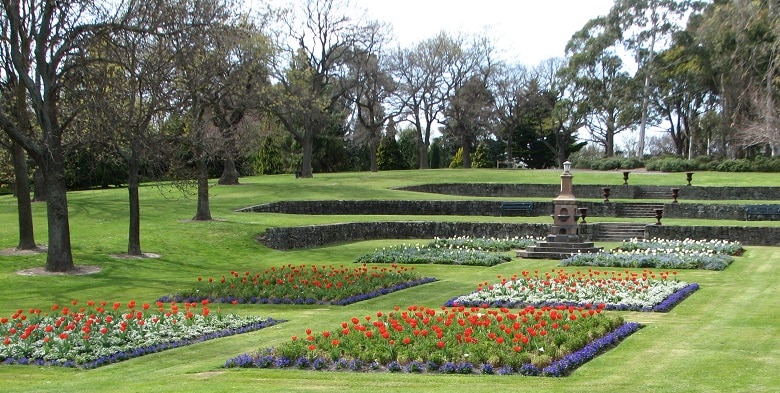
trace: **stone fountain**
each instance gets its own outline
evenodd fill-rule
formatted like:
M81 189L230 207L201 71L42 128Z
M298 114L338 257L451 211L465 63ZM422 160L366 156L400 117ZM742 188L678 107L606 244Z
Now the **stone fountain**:
M544 259L563 259L579 253L592 253L601 251L602 247L595 247L593 242L583 242L579 233L577 200L573 192L572 184L571 163L567 161L564 165L564 170L561 176L561 190L559 196L553 200L553 224L550 232L545 241L538 242L533 246L529 246L525 249L517 252L517 257Z

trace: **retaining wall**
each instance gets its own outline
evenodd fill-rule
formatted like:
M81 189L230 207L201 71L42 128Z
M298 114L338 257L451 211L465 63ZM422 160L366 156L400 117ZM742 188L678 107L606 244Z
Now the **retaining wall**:
M645 231L645 238L650 239L654 238L673 239L716 240L721 240L738 241L745 245L768 246L780 246L780 228L776 227L752 227L730 226L678 226L656 225L647 225Z
M602 185L581 185L575 184L573 188L574 194L579 198L603 198L602 188L610 187L610 199L665 199L672 200L672 193L671 188L679 188L679 199L700 200L780 200L780 187L714 187L682 186L676 187L666 186ZM452 184L428 184L397 188L401 190L451 195L491 197L526 197L555 198L560 192L560 184L508 184L486 183L456 183Z
M238 210L242 212L262 212L319 215L432 215L479 216L500 216L500 201L444 201L390 200L326 200L324 201L283 201L253 206ZM669 218L721 219L745 220L745 205L728 204L666 203L664 207L663 216ZM585 202L579 201L578 206L588 208L588 217L616 217L620 206L624 202ZM534 208L530 216L549 216L553 211L553 202L534 202ZM512 212L504 212L503 215L521 215L524 213Z
M431 239L435 237L449 238L458 236L487 237L542 236L549 234L550 228L549 224L494 223L440 222L354 222L346 223L292 227L268 228L265 233L258 237L258 241L273 249L285 250L314 247L337 243L356 241L384 239Z
M308 226L268 228L266 232L258 236L257 240L270 248L282 250L316 247L354 241L385 239L431 239L435 237L449 238L459 236L482 237L504 237L525 236L544 237L550 233L550 224L506 223L426 222L358 222ZM745 245L780 246L780 228L767 228L734 226L720 227L649 225L645 226L645 238L710 240L714 239L721 240L738 241ZM597 233L599 224L579 225L579 230L583 240L592 241L595 233Z

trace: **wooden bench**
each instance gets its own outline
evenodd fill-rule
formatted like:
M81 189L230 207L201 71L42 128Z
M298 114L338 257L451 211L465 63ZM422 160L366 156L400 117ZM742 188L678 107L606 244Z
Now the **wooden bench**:
M747 205L745 208L745 215L747 221L756 220L780 220L780 205Z
M534 208L534 202L502 202L500 206L500 215L503 216L504 212L508 212L512 211L521 212L525 213L527 216L531 216Z

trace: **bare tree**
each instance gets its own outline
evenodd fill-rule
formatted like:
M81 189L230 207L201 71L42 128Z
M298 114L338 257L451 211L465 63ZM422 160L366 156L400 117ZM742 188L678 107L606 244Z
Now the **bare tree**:
M83 50L85 42L123 27L123 16L132 10L128 8L109 10L91 1L48 1L28 0L17 1L3 0L3 13L9 24L5 36L9 43L11 61L21 84L26 89L40 133L40 139L19 128L6 129L13 140L22 145L43 170L47 195L48 236L47 271L64 272L74 269L71 247L65 177L64 153L62 141L69 125L81 111L75 104L69 112L62 111L61 102L69 86L67 82L83 67ZM7 118L1 121L5 124L11 123Z
M355 117L360 127L355 127L359 130L364 130L363 136L369 145L370 172L378 172L377 159L377 149L380 142L382 129L387 121L398 115L398 111L386 110L384 105L396 89L397 84L389 73L386 64L382 61L383 47L386 43L389 35L387 26L379 23L370 23L369 28L368 42L362 42L360 48L356 48L356 52L351 64L352 70L351 78L355 80L354 88L351 93L351 98L355 108Z
M8 135L14 133L34 135L27 103L27 94L25 86L21 84L12 62L10 45L8 40L0 40L0 56L3 60L3 68L0 74L0 125ZM19 242L16 248L20 250L35 250L39 247L35 243L27 159L27 155L22 145L15 141L3 139L2 145L7 148L11 155L14 175L14 193L17 199L19 231ZM29 58L30 48L27 44L24 48L18 48L25 58ZM8 31L8 19L3 17L0 21L4 32Z
M210 158L224 150L225 140L222 126L231 132L243 117L244 108L231 104L238 94L245 103L244 93L252 86L254 75L250 72L235 70L245 67L251 68L258 66L253 62L242 62L240 49L246 40L255 39L249 32L252 27L245 19L233 12L234 4L229 0L214 1L197 1L183 9L181 14L193 19L180 34L176 35L173 43L176 89L179 93L181 110L187 113L188 122L184 142L189 149L187 155L194 164L197 189L197 207L193 220L204 221L212 219L209 200L209 186L208 163Z
M359 20L353 21L349 16L350 4L334 0L307 0L297 8L279 11L279 19L285 24L277 29L276 55L270 65L271 79L274 85L265 90L265 108L272 113L301 146L303 151L300 172L302 178L312 177L312 160L315 138L321 131L335 123L346 123L346 112L350 91L354 85L354 80L350 78L350 65L361 44L370 40L372 28Z

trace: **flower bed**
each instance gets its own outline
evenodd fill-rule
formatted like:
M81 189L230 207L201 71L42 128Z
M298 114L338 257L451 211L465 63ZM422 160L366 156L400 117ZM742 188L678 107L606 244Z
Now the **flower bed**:
M509 251L515 249L523 249L545 238L528 236L520 237L494 238L474 238L467 236L461 237L445 238L436 238L426 246L430 248L461 248L476 249L486 251L498 252Z
M225 367L297 368L311 370L331 370L412 372L512 374L562 376L612 346L638 329L638 324L624 322L619 316L602 313L604 306L591 308L560 305L555 307L527 307L518 312L511 312L506 308L499 309L454 307L437 310L413 305L402 311L398 306L390 312L351 318L331 330L319 331L308 329L281 346L264 350L254 354L244 354L226 361Z
M415 264L438 264L484 266L492 266L510 261L511 257L493 252L486 251L465 246L424 246L418 245L404 245L378 249L371 253L360 256L356 259L355 263L392 263Z
M0 336L3 340L0 346L0 361L5 364L26 364L92 368L147 354L206 340L265 328L284 321L261 317L240 317L234 314L223 314L209 310L208 302L185 304L137 304L132 300L123 307L121 303L94 302L90 301L83 307L76 308L78 301L72 301L73 309L57 305L51 306L51 312L43 312L39 309L19 310L11 316L0 318Z
M586 253L574 255L561 261L560 266L581 266L604 267L637 268L672 269L689 269L724 270L735 259L728 255L700 251L682 250L678 252L653 249L639 249L641 250L627 251L617 250L613 252Z
M255 274L248 272L241 273L233 271L228 278L207 278L204 286L174 295L160 298L160 301L195 302L206 299L212 302L232 303L275 304L323 304L346 305L414 286L435 281L434 277L421 278L410 268L393 264L391 267L365 266L357 268L346 268L342 266L290 265L270 268ZM200 276L197 281L205 281Z
M658 252L673 253L677 253L685 251L692 251L704 253L710 253L732 255L741 255L744 250L741 243L722 240L691 240L693 239L677 240L661 239L655 238L650 240L636 239L636 238L622 243L616 250L628 251L643 250L655 250Z
M732 242L719 240L703 241L689 240L675 240L653 239L648 241L633 239L610 252L604 252L574 255L561 261L561 266L587 266L610 267L672 269L690 269L723 270L735 260L731 255L740 255L744 250L739 242Z
M608 272L589 269L584 272L568 273L561 270L546 273L542 275L537 271L533 274L527 271L507 279L500 276L501 282L493 284L487 282L479 284L476 291L469 294L455 297L447 302L445 306L482 306L518 308L529 305L542 306L604 304L607 309L666 312L698 288L698 284L679 281L675 278L676 272L655 272L648 270L638 273L628 271L620 272Z

